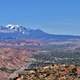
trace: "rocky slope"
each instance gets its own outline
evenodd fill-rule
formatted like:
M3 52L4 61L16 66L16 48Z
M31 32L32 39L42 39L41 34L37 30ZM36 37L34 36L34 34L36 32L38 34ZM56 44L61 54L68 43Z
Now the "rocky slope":
M59 64L52 64L50 65L44 66L39 68L31 69L24 69L23 72L19 73L13 78L9 78L9 80L80 80L80 66L70 65L69 65L61 64L63 65Z

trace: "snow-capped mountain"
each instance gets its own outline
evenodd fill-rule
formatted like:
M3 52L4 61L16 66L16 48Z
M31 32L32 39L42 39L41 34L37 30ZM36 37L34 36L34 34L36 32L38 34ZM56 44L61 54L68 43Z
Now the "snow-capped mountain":
M19 25L7 24L9 25L4 26L0 26L0 40L10 39L13 40L11 39L15 40L19 40L20 38L20 40L25 39L32 39L35 40L33 39L42 40L71 40L80 39L80 36L66 35L61 35L49 34L39 29L29 29L26 27Z
M5 32L3 33L8 32L19 32L24 34L27 30L27 28L19 25L7 24L9 25L3 26L0 27L0 32Z
M16 29L19 28L19 25L8 24L7 26L6 24L6 28L12 29Z
M16 31L20 31L21 32L26 30L27 28L19 25L15 25L9 24L6 26L7 29Z

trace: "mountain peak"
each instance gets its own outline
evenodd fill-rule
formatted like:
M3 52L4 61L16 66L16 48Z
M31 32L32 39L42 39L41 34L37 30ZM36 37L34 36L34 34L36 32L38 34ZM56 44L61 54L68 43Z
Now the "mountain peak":
M9 25L4 26L9 30L20 32L24 33L24 32L26 29L27 28L20 25L16 24L18 25L11 24L7 24Z
M7 26L6 24L6 28L12 29L17 28L19 28L19 25L8 24Z

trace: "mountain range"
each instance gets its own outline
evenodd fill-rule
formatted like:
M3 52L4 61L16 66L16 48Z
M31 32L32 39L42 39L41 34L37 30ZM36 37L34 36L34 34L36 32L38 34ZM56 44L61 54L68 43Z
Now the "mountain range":
M0 40L22 40L26 39L37 40L44 40L48 41L57 40L62 40L60 41L67 40L75 40L78 39L76 40L80 39L80 36L68 35L62 35L50 34L43 31L39 29L30 29L26 27L18 25L7 24L9 25L5 26L0 26Z

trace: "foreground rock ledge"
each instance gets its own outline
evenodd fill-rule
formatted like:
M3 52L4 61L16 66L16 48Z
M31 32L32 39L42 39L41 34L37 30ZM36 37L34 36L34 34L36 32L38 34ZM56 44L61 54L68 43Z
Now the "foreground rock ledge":
M25 69L22 71L18 73L16 73L15 77L11 77L13 78L9 77L9 80L80 80L80 66L70 65L69 65L61 64L63 65L59 64L52 64L50 65L49 65L37 68L33 69Z

